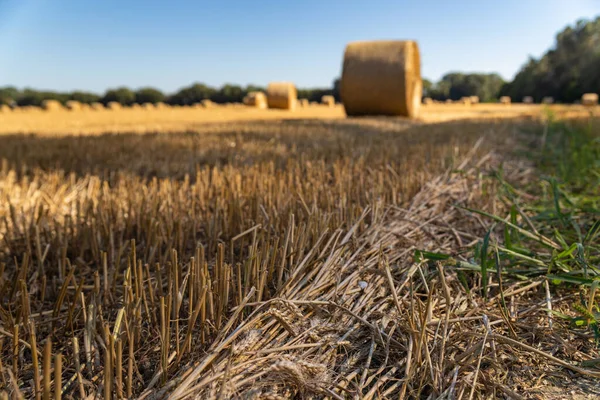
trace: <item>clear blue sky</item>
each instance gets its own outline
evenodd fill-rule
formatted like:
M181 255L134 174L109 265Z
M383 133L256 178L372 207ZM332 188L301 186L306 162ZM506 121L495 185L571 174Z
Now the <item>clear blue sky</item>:
M365 1L343 0L306 0L302 1L270 0L157 1L147 0L0 0L0 86L11 85L41 89L103 91L107 88L124 85L134 88L150 85L166 91L172 91L196 81L218 86L227 82L245 85L249 83L265 84L272 80L291 80L301 87L327 87L339 75L344 47L348 41L375 39L416 39L421 47L423 76L436 80L449 71L499 72L505 78L510 79L530 55L539 56L552 45L557 31L581 18L592 18L600 14L600 0L410 0L375 0Z

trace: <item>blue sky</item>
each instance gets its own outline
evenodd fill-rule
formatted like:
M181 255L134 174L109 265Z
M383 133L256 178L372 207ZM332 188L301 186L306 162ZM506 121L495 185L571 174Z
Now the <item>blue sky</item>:
M376 39L417 39L421 48L423 76L436 80L449 71L499 72L505 78L510 79L530 55L539 56L552 45L557 31L581 18L592 18L600 14L600 0L459 0L375 0L365 1L343 0L307 0L301 1L267 0L160 1L148 0L0 0L0 86L9 85L42 89L103 91L107 88L122 85L133 87L154 86L166 91L172 91L196 81L218 86L227 82L242 84L265 84L272 80L291 80L301 87L327 87L339 75L344 47L348 41Z

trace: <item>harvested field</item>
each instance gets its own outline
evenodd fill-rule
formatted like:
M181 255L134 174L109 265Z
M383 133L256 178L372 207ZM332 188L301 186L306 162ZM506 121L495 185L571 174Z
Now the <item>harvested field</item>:
M548 161L524 160L518 152L561 147L561 128L548 123L550 108L555 118L588 124L590 109L579 106L429 104L416 122L398 118L344 118L343 107L306 106L292 111L221 107L42 112L29 115L0 114L0 386L12 395L57 392L76 398L255 398L557 398L598 395L596 359L600 358L592 332L574 329L547 311L548 300L555 311L571 316L580 290L566 285L550 287L545 275L551 250L566 251L534 217L537 209L524 203L544 198L542 192L527 193ZM507 236L525 250L508 260L504 232L490 214L512 222ZM571 221L581 225L580 235L593 230L590 215L577 213ZM594 236L585 236L590 266L598 259ZM565 202L562 218L570 218L576 207ZM571 253L562 261L565 269L578 261ZM564 241L570 246L577 235L565 232Z

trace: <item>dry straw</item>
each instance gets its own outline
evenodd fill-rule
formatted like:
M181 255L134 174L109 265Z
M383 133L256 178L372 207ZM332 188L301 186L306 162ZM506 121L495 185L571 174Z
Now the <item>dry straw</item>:
M262 92L258 91L249 92L244 98L243 102L246 106L257 107L255 108L263 109L267 107L267 100L266 95Z
M150 103L145 103L143 104L142 104L141 108L148 110L150 110L155 109L155 108L154 104Z
M508 96L501 96L499 100L500 103L503 104L507 105L511 104L511 98Z
M466 97L462 97L460 100L460 103L466 105L470 105L472 104L471 99L471 97L467 96Z
M94 110L104 110L105 108L103 104L98 102L94 102L90 104L91 109Z
M420 69L420 57L418 45L415 41L372 41L368 42L354 42L347 45L344 56L341 84L341 96L347 115L351 116L360 115L387 115L413 117L418 116L422 94L422 85Z
M582 105L587 106L594 106L598 105L598 99L599 97L597 93L585 93L582 97L581 101Z
M122 105L120 103L112 101L107 104L107 108L111 110L118 110L122 109Z
M47 111L57 111L62 110L64 109L62 105L59 101L55 100L44 100L42 103L42 108Z
M210 100L209 99L205 99L201 101L202 106L205 108L212 108L216 106L216 104Z
M309 102L308 99L298 99L298 103L297 101L298 106L304 108L309 106Z
M71 100L66 102L66 108L72 111L79 111L82 109L82 105L79 101Z
M479 104L480 102L480 98L477 96L474 95L469 97L470 99L471 104Z
M534 100L532 96L525 96L524 98L523 96L522 102L525 104L533 104L534 102Z
M433 104L433 99L429 97L425 97L423 100L423 104L428 105Z
M5 104L0 104L0 112L4 113L8 112L12 111L11 110L10 106L9 106Z
M297 101L297 91L295 85L289 82L273 82L268 85L267 92L267 100L268 108L277 109L282 109L291 110L295 109Z
M323 95L321 99L321 103L326 106L330 107L334 107L335 105L335 98L331 95Z

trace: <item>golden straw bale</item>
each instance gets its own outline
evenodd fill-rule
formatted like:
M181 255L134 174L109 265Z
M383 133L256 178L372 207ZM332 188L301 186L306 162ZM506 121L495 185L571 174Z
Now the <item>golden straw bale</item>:
M0 104L0 112L4 113L11 112L11 107L5 104Z
M480 98L478 96L472 95L474 96L469 96L471 104L479 104L480 102Z
M91 109L94 110L104 110L105 108L103 104L98 102L94 102L90 104Z
M508 96L502 96L499 98L499 102L502 104L508 105L511 104L511 98Z
M205 108L213 108L217 105L215 103L208 99L205 99L201 101L202 106Z
M57 111L62 110L64 109L62 105L59 101L55 100L44 100L42 103L42 108L47 111Z
M118 110L122 109L122 105L120 103L112 101L107 104L107 108L111 110Z
M142 109L141 105L137 103L132 103L134 104L131 104L130 108L134 110L138 110Z
M305 98L303 99L298 99L297 104L300 107L307 107L309 106L309 102L307 98L306 100Z
M423 100L423 104L428 105L433 104L433 99L429 97L425 97Z
M293 110L296 108L297 98L297 91L295 85L289 82L271 82L267 88L267 102L268 108L279 109Z
M263 109L267 107L267 99L265 93L258 91L249 92L244 98L243 102L246 106L257 107L255 108Z
M420 55L418 45L415 41L367 41L349 43L346 47L344 57L340 90L341 98L347 115L385 115L404 116L412 118L418 116L422 94L422 85L420 69Z
M80 108L83 111L89 111L91 108L90 104L86 103L81 103Z
M155 109L155 107L153 103L143 103L140 107L146 110L151 110Z
M594 106L598 105L598 103L599 97L597 93L586 93L582 96L581 103L585 106Z
M447 104L452 104L453 103L452 99L446 99L445 102Z
M330 95L323 95L321 99L321 103L326 106L330 107L334 107L335 105L335 100L334 96Z
M470 96L465 96L460 99L460 103L466 105L471 105L471 100Z
M82 107L81 108L81 103L78 101L72 100L70 100L66 102L66 108L72 111L80 111Z

